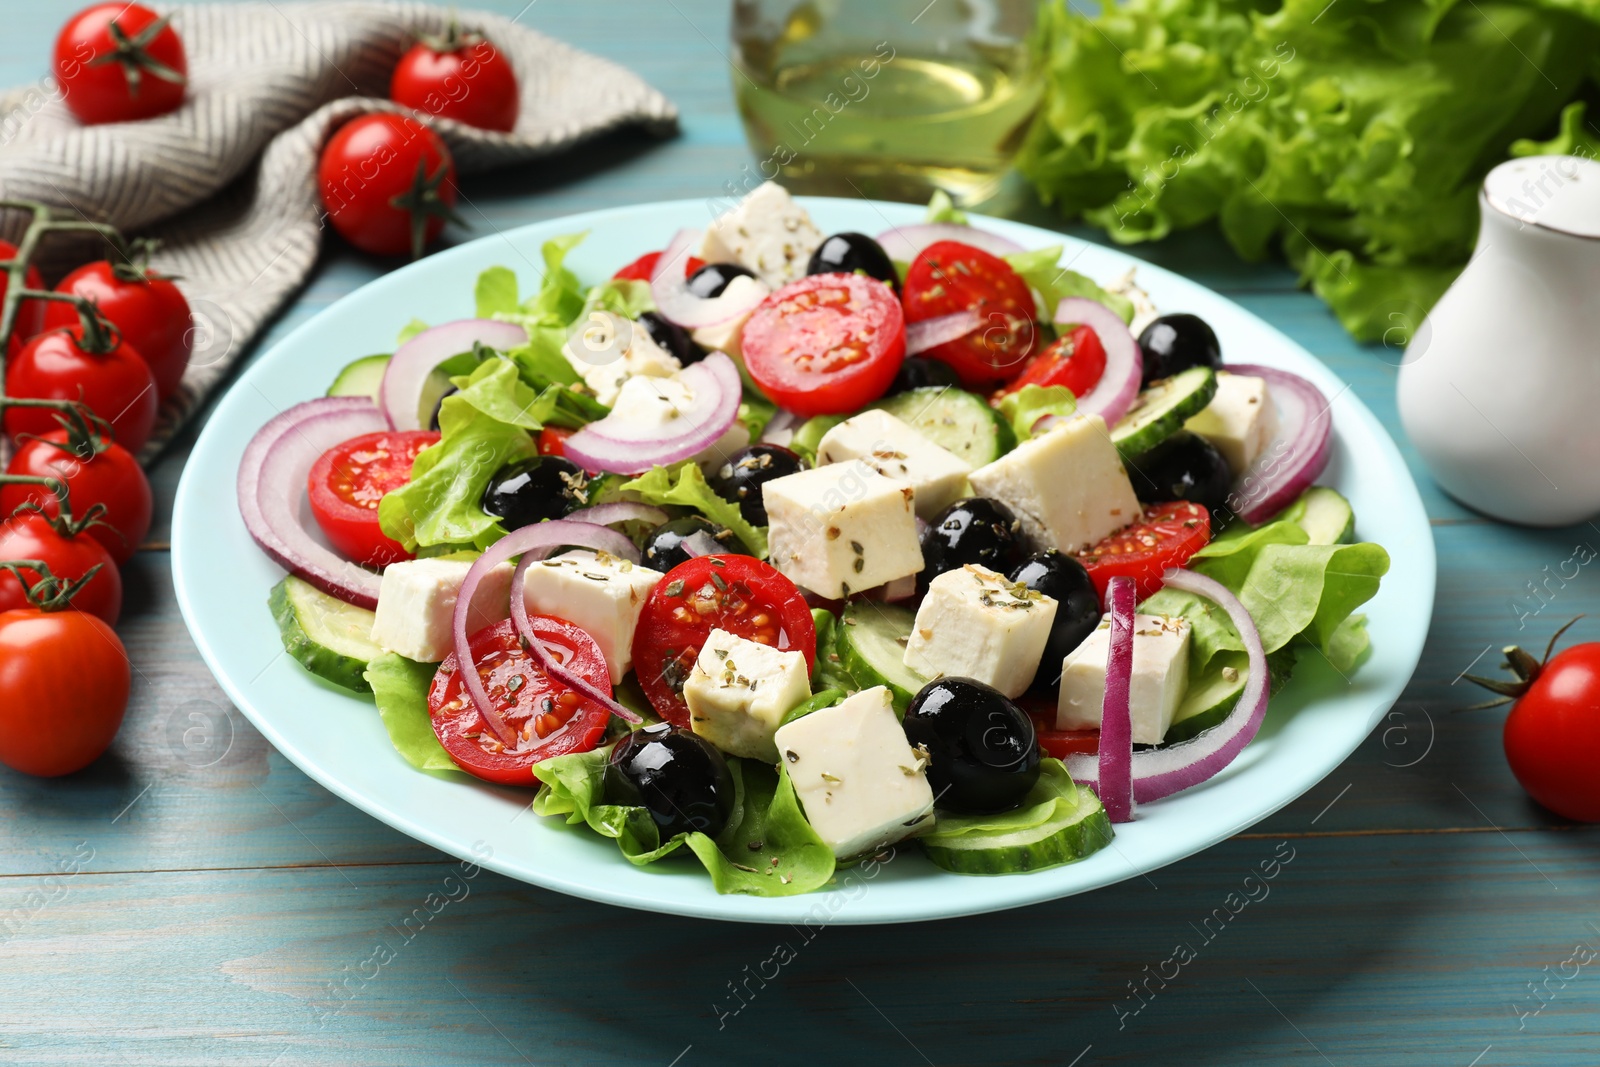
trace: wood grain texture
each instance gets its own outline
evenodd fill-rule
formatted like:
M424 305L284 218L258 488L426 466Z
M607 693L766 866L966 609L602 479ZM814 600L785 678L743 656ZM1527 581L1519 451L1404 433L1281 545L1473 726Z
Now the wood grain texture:
M200 661L176 611L166 552L143 551L129 568L123 634L138 668L128 720L110 756L71 780L46 783L0 772L0 1060L20 1064L697 1064L747 1062L1098 1063L1563 1064L1594 1061L1597 977L1568 962L1578 944L1599 947L1597 835L1539 810L1517 789L1499 750L1500 711L1460 711L1475 700L1460 672L1490 669L1506 639L1536 644L1574 613L1600 610L1600 586L1591 574L1529 591L1599 529L1519 530L1488 524L1437 492L1399 431L1392 397L1398 351L1355 345L1281 264L1244 264L1204 229L1131 251L1229 294L1326 361L1398 437L1433 520L1440 567L1436 613L1422 664L1400 705L1355 755L1306 796L1237 838L1151 876L1057 904L934 925L785 932L651 916L577 901L460 866L337 800L282 758L228 704ZM472 237L576 211L658 199L714 196L750 162L728 92L724 4L713 0L538 0L522 13L527 24L631 66L673 98L684 112L682 135L662 144L619 135L539 166L478 178L462 189ZM383 270L332 238L307 286L256 347L258 351ZM0 42L0 82L37 80L62 10L12 4ZM192 432L153 469L159 516L150 541L165 545L170 504ZM1050 226L1050 213L1024 197L1008 213ZM773 976L779 940L795 955ZM482 3L514 16L525 0ZM1181 942L1195 958L1171 963Z

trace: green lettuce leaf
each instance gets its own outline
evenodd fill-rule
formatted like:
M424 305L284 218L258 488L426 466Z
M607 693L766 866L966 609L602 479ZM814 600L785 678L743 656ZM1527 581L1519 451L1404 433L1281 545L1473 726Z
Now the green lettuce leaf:
M654 302L648 282L632 279L611 279L590 288L587 292L578 320L586 319L590 311L603 310L635 320L643 313L654 309Z
M1008 255L1003 258L1037 294L1039 320L1053 327L1052 318L1062 299L1074 296L1085 297L1109 307L1126 322L1131 322L1134 314L1133 302L1126 296L1106 290L1087 276L1058 265L1063 252L1063 246L1055 245Z
M968 216L956 206L948 194L942 190L936 190L932 195L928 204L925 219L926 223L952 223L962 225L969 224Z
M1018 441L1024 441L1032 436L1033 428L1039 420L1049 415L1069 415L1077 409L1074 394L1064 386L1041 386L1030 384L1016 392L1006 394L999 403L999 412L1009 423Z
M746 385L737 416L749 434L751 442L756 442L778 410L777 405L755 390Z
M815 666L810 677L811 689L818 692L834 689L854 692L860 688L842 665L842 658L837 649L837 639L840 625L838 616L826 609L814 608L811 612L815 626L817 655Z
M767 537L765 528L755 526L744 519L737 504L729 502L712 491L698 465L688 459L668 467L657 467L623 484L621 490L637 493L642 502L659 506L672 505L686 506L697 510L713 522L728 528L760 558L767 556Z
M515 314L520 311L518 283L514 271L502 266L494 266L481 272L475 284L475 313L478 318L493 318L499 315Z
M438 665L413 661L392 653L386 653L369 662L364 675L373 692L378 710L394 748L411 766L424 771L459 771L438 740L431 723L426 697Z
M816 693L783 715L780 725L784 725L804 717L815 711L834 706L844 700L849 694L845 688L828 688Z
M429 324L417 318L412 318L399 332L396 339L396 346L398 347L429 328Z

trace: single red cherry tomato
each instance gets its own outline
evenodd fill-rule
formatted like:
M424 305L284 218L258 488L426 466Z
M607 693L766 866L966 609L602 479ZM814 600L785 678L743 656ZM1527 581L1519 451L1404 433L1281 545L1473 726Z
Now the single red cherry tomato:
M413 557L403 546L384 534L379 525L378 504L386 494L409 483L414 460L422 450L440 440L440 433L432 431L382 431L354 437L326 451L311 468L308 478L308 489L313 516L334 548L352 561L376 568Z
M532 786L539 784L531 769L534 764L559 755L592 750L604 738L610 711L560 684L545 674L522 645L513 623L508 618L470 636L473 661L493 705L516 739L516 747L507 749L480 712L463 682L454 652L441 663L428 693L429 714L435 734L452 759L463 769L480 778L502 784ZM583 630L570 622L549 615L530 616L533 632L558 663L608 694L612 691L609 670L597 643Z
M705 640L715 628L785 651L802 650L809 670L815 667L816 633L809 607L798 588L771 565L748 555L709 555L692 558L669 571L653 590L642 610L632 643L633 662L640 685L657 713L672 724L688 729L690 716L681 692Z
M103 317L112 323L149 366L162 400L175 391L187 366L192 345L191 312L187 301L172 280L150 272L120 268L104 260L84 265L66 276L56 287L55 292L92 299ZM45 317L45 328L70 326L80 321L75 306L62 302L49 302Z
M422 37L401 59L393 72L389 93L391 99L407 107L488 130L508 132L513 129L520 109L517 80L511 62L479 33L463 32L454 20L443 37Z
M562 427L547 426L541 429L537 441L538 454L549 456L565 457L565 441L574 434L575 430Z
M447 220L460 221L453 210L457 195L453 159L443 141L429 128L409 118L387 113L370 113L353 118L334 133L323 150L318 171L321 198L335 229L355 246L372 254L421 256L425 245L439 234Z
M905 356L904 314L893 290L878 280L858 274L830 273L807 276L770 294L748 319L739 338L744 361L752 378L772 400L801 416L853 412L885 393Z
M1105 369L1106 355L1098 336L1089 326L1079 326L1063 337L1059 338L1030 360L1020 375L1003 388L1001 395L1018 392L1027 385L1046 387L1064 386L1080 399L1097 384Z
M110 424L117 442L136 454L149 437L156 420L159 400L156 384L147 364L130 343L112 337L108 352L86 351L81 324L45 333L27 342L7 368L6 391L9 397L78 400ZM24 433L43 435L59 427L53 410L44 408L10 407L5 410L4 429L11 437Z
M80 517L97 503L106 509L99 521L87 527L83 532L101 543L119 566L131 558L150 530L153 509L152 492L144 472L131 453L115 442L102 440L74 445L67 430L61 429L21 441L6 470L7 474L58 478L67 485L71 505ZM25 502L37 503L49 517L57 516L60 501L47 487L36 485L0 484L0 515L10 515Z
M949 363L969 389L990 386L1018 375L1036 347L1035 305L1030 287L1005 261L975 247L952 241L939 241L925 247L912 262L904 286L905 319L909 324L967 310L977 311L985 325L963 337L931 348L920 355Z
M0 522L0 560L36 560L44 563L55 577L65 582L79 580L98 564L101 568L71 602L73 608L96 616L114 627L119 617L123 594L122 580L114 561L101 543L84 533L64 537L49 521L35 512L24 512ZM30 607L22 582L8 570L0 570L0 612ZM30 586L43 576L27 568L24 572Z
M45 316L50 302L34 299L25 301L19 307L17 320L12 335L12 345L19 349L22 342L40 332L44 327ZM24 273L24 288L44 291L44 285L39 271L30 265ZM10 260L20 252L16 246L5 240L0 240L0 260ZM9 271L0 270L0 305L3 303L9 283Z
M60 32L54 46L54 70L67 107L84 125L141 120L171 112L181 105L185 92L187 65L183 43L168 23L170 16L160 16L140 4L120 1L91 5L70 18Z
M1139 600L1152 595L1162 587L1161 575L1168 567L1181 567L1210 540L1210 517L1204 506L1188 501L1175 501L1148 506L1135 523L1108 537L1079 555L1103 604L1108 583L1112 577L1129 577L1135 580Z
M26 774L49 777L72 773L90 764L109 747L122 721L130 689L130 668L126 650L112 628L96 616L73 610L43 611L31 607L0 612L0 762Z
M629 280L650 281L662 252L656 251L644 254L612 275L614 280ZM691 276L705 265L705 261L693 255L686 257L685 277Z
M1069 730L1060 730L1055 727L1056 713L1053 708L1046 711L1029 711L1030 716L1033 720L1039 746L1045 755L1062 761L1074 754L1093 754L1098 752L1099 742L1099 729Z

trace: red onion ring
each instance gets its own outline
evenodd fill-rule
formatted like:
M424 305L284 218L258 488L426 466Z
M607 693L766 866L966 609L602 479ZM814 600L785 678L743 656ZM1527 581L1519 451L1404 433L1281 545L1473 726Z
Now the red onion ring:
M963 311L914 322L907 322L905 329L906 356L917 355L939 345L958 339L982 327L984 319L976 310L968 309Z
M709 299L696 296L689 289L685 271L688 257L701 238L699 231L685 229L678 232L657 260L650 282L651 292L657 313L669 321L686 329L714 326L728 321L756 307L766 295L764 285L760 289L737 287L740 293L726 294Z
M423 331L400 346L387 364L380 387L379 402L391 428L398 430L423 430L419 408L422 390L430 374L439 364L456 355L471 351L477 342L502 351L525 344L529 338L525 329L516 324L486 319L464 319L440 325Z
M1252 469L1239 473L1227 502L1243 520L1254 525L1266 521L1292 502L1321 475L1331 456L1332 427L1331 404L1314 384L1297 375L1276 368L1241 363L1224 367L1228 373L1264 378L1278 416L1279 434L1263 449L1262 457Z
M954 241L974 247L996 256L1002 256L1026 251L1020 244L1002 236L964 224L950 223L921 223L892 228L877 235L876 240L892 260L910 263L927 246L940 241Z
M727 355L713 351L702 360L679 372L671 381L681 382L690 390L692 402L680 421L689 429L668 437L648 437L615 412L583 428L567 439L563 448L567 457L586 469L622 474L636 474L694 456L714 444L735 422L742 397L742 385L737 367Z
M658 525L669 521L669 515L664 509L651 505L626 501L619 501L576 510L565 516L566 520L590 523L601 526L608 526L617 522L636 520Z
M1083 325L1093 329L1105 352L1106 365L1100 379L1090 391L1077 399L1077 413L1100 415L1110 429L1126 414L1139 393L1143 371L1143 357L1136 340L1119 315L1104 305L1084 297L1069 297L1062 300L1055 313L1053 321L1060 326Z
M1263 646L1254 622L1239 600L1223 585L1191 570L1171 568L1163 574L1164 585L1210 599L1226 612L1246 647L1249 676L1234 708L1220 724L1188 740L1173 745L1134 752L1131 758L1134 800L1147 804L1204 782L1226 768L1259 732L1268 704L1268 674ZM1098 789L1099 756L1081 754L1068 757L1067 766L1075 781Z
M386 429L385 419L367 397L317 398L294 406L271 419L254 435L243 453L236 482L239 508L248 532L267 555L284 568L323 591L356 606L375 609L381 576L345 559L316 539L301 521L310 468L326 450L353 437Z
M1107 664L1098 753L1098 794L1112 823L1131 822L1133 812L1131 686L1136 595L1134 581L1123 576L1110 579L1107 590L1107 603L1110 621Z
M642 721L615 700L558 664L532 632L522 594L522 578L527 564L547 557L559 547L579 546L605 552L638 563L640 553L625 536L607 527L568 519L543 522L517 529L488 548L469 569L459 589L452 620L453 646L464 684L478 711L505 746L515 747L515 738L492 704L475 667L466 626L468 614L478 586L490 571L515 555L523 556L511 584L511 615L520 635L527 641L529 652L541 669L557 681L632 723Z

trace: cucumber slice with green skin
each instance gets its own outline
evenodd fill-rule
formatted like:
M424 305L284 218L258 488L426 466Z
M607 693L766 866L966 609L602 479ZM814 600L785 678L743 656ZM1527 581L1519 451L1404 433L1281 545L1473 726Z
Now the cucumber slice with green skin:
M1202 686L1189 688L1174 715L1174 719L1163 739L1163 744L1172 744L1189 739L1221 723L1234 708L1247 680L1245 668L1246 655L1241 652L1220 652L1217 656L1227 656L1236 676L1231 682L1218 674ZM1295 664L1297 655L1292 644L1268 654L1269 694L1275 694L1290 680Z
M1004 875L1040 870L1078 861L1106 846L1113 838L1113 828L1097 796L1089 788L1076 786L1074 802L1038 825L1016 829L960 833L941 833L937 822L933 830L919 839L927 855L937 866L955 873L974 875ZM1047 773L1041 766L1041 782L1023 803L1037 803L1042 786L1046 796L1057 794L1043 776Z
M330 397L355 396L369 396L376 403L384 373L391 358L390 354L377 354L360 358L346 365L337 375L325 394Z
M1280 514L1279 519L1295 522L1306 532L1312 545L1350 544L1354 539L1354 521L1353 510L1347 500L1333 488L1314 486L1307 490Z
M888 686L896 713L902 718L912 698L929 681L904 665L903 656L916 617L910 610L894 605L860 601L847 605L841 616L835 640L842 668L855 681L857 689L864 690L880 685Z
M912 390L881 399L870 406L887 412L905 422L926 437L976 468L994 461L1016 444L1014 437L1004 423L984 398L952 387L931 386Z
M278 625L285 651L309 671L330 682L355 692L366 693L372 690L363 676L369 661L384 653L370 638L375 615L372 611L348 604L324 593L291 574L274 586L269 595L269 606Z
M1205 408L1215 396L1217 389L1216 373L1209 367L1197 366L1152 383L1139 394L1130 410L1111 430L1111 439L1125 459L1140 455L1181 429L1187 420Z

